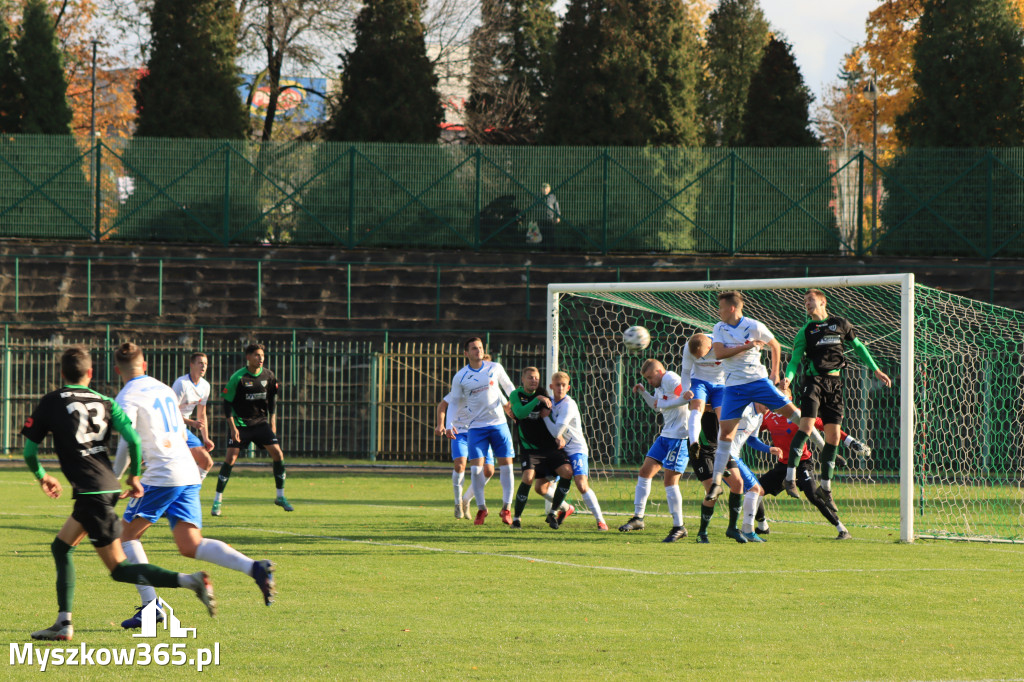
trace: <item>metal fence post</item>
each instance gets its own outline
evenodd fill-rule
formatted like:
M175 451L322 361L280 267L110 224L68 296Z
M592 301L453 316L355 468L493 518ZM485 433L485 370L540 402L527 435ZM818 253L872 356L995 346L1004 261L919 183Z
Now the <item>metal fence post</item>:
M993 226L994 214L994 197L993 176L994 156L991 150L987 151L986 176L986 249L985 247L986 258L990 259L993 257L994 243Z
M163 313L163 259L161 258L158 262L158 317L162 317Z
M87 315L91 317L92 311L92 284L91 280L92 260L90 257L87 261Z
M4 333L4 346L3 353L4 357L3 372L3 403L2 426L2 432L3 454L8 455L10 451L11 439L10 419L11 415L11 377L12 371L11 366L12 356L9 341L9 326L5 324Z
M20 312L20 258L15 257L15 273L14 277L15 281L15 311L16 313Z
M258 318L262 317L262 261L258 259L257 265L256 301L257 315Z
M102 142L94 140L94 153L95 157L94 176L94 234L93 238L95 242L99 243L101 236L102 193L101 182L102 154Z
M475 200L474 209L475 213L474 222L474 229L475 233L474 244L474 250L479 250L481 247L481 225L480 216L482 200L481 170L482 153L480 147L477 147L475 153Z
M856 253L858 258L863 257L865 250L863 229L864 217L864 153L862 149L858 154L858 197L857 208Z
M736 151L730 151L729 178L729 251L730 255L735 255L736 251Z
M356 153L355 146L351 145L349 151L349 175L348 198L348 247L351 249L354 245L354 226L355 210L354 206L355 200L355 183Z
M379 372L380 354L372 353L370 360L369 406L369 417L368 421L369 429L369 459L375 462L377 451L377 427L378 393L381 382Z
M222 227L223 233L223 244L226 245L230 243L230 181L231 151L229 146L225 143L225 164L224 189Z
M602 230L603 234L602 249L602 253L608 254L608 228L609 184L609 174L610 156L607 148L603 150L602 189Z

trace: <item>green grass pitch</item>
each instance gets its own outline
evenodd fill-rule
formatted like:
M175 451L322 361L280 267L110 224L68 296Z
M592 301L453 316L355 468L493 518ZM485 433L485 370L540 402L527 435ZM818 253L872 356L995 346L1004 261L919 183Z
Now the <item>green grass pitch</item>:
M855 540L837 544L831 526L775 523L767 544L740 546L724 537L725 513L716 513L709 545L661 543L671 520L652 515L643 533L620 534L613 529L627 517L610 516L611 532L598 533L590 516L578 513L556 532L543 525L541 500L532 495L521 531L512 531L497 519L498 479L487 485L493 512L482 528L453 518L449 477L308 473L294 468L286 490L297 511L287 514L274 505L271 472L238 471L227 488L223 518L208 517L215 480L204 483L205 535L226 541L252 557L278 562L278 601L265 608L252 581L239 573L177 555L165 522L149 531L144 542L151 561L171 570L211 572L219 604L219 616L211 620L192 595L182 590L162 590L183 625L197 628L197 639L173 640L162 629L155 640L134 639L117 625L138 605L134 588L111 581L86 540L76 553L75 641L46 646L133 647L137 644L186 642L188 648L220 646L220 664L199 674L187 667L50 667L49 674L66 679L149 679L184 678L264 680L326 679L609 680L1007 680L1024 678L1024 546L937 541L897 544L889 530L854 528ZM5 502L0 513L0 631L8 646L27 644L30 631L48 626L55 616L54 569L48 545L71 508L68 492L57 502L44 497L26 470L0 470ZM2 679L39 679L38 667L7 663ZM696 500L686 499L687 524L694 533ZM656 481L651 501L663 499Z

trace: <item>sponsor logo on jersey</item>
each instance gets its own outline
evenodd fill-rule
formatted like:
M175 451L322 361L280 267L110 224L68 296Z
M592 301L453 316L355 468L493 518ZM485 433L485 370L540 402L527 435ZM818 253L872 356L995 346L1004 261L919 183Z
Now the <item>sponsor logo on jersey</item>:
M25 422L24 426L27 428L31 428L34 423L34 419L32 417L28 417Z
M842 342L841 337L832 335L822 337L816 344L816 346L823 346L840 345Z
M261 386L266 387L268 382L265 380L264 380L260 382L261 384Z

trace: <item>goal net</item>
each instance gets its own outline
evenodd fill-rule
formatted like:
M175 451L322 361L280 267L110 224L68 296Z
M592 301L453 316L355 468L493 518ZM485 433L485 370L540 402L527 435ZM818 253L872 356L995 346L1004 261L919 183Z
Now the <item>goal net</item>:
M868 458L840 446L832 491L845 526L889 529L904 542L919 538L1024 541L1024 503L1022 499L1024 411L1024 314L915 284L911 274L764 280L550 285L548 289L547 370L568 372L590 448L592 480L605 512L632 514L636 472L660 428L660 420L631 389L643 380L639 368L646 357L659 358L669 370L680 371L684 342L696 331L710 333L718 318L717 293L737 289L745 295L744 315L764 322L782 344L781 374L785 369L796 333L807 321L802 299L808 288L821 288L827 295L829 313L848 318L894 386L886 388L849 348L844 376L845 410L842 429L872 448ZM769 520L787 523L826 523L811 504L783 495L766 500ZM638 324L649 329L652 341L646 352L630 353L621 343L622 330ZM704 489L688 470L681 483L685 515L693 520ZM775 464L770 456L745 448L743 459L757 475ZM663 487L655 483L648 505L649 513L665 513ZM716 523L721 525L725 510L719 510Z

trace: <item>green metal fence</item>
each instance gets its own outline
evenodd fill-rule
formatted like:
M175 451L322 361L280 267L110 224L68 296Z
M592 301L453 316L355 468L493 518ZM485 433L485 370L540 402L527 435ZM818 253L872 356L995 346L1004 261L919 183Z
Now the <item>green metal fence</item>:
M320 340L300 342L294 334L291 339L266 339L267 365L282 382L277 408L279 435L286 455L315 458L349 458L391 461L435 460L451 461L446 440L433 435L436 405L449 390L452 375L466 362L457 343L392 343L381 341ZM90 387L112 397L121 389L120 380L114 372L113 352L120 342L108 334L68 339L31 340L10 338L8 331L0 340L0 451L8 455L23 448L19 430L43 394L60 386L59 356L67 346L80 342L93 350L94 374ZM187 370L188 356L197 349L207 353L210 363L207 378L214 390L208 410L211 436L221 452L227 437L219 393L232 373L244 365L243 343L198 334L198 342L186 345L142 338L135 339L143 347L150 374L169 385ZM541 345L494 344L489 351L515 377L524 366L540 364L544 354Z
M807 253L916 255L1015 256L1024 251L1021 197L1024 193L1024 157L1020 149L978 150L912 150L880 164L864 153L817 149L499 147L146 139L110 139L88 146L67 137L19 136L0 140L0 222L5 236L53 239L198 242L216 244L277 243L446 249L522 249L529 223L540 223L544 239L539 248L573 251L711 253ZM560 223L547 229L542 183L550 183L560 202Z

